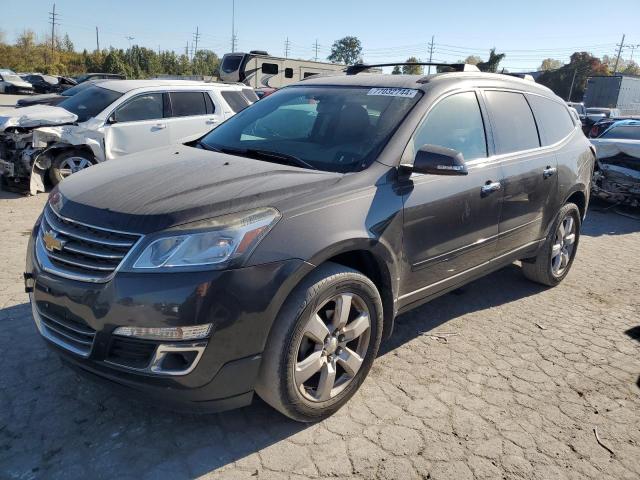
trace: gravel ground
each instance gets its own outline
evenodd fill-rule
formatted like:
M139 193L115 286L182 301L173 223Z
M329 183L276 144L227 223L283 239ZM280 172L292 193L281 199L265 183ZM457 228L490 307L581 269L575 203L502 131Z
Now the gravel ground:
M330 419L314 425L299 425L279 415L259 400L241 410L206 416L182 415L131 402L99 386L81 381L50 352L36 333L21 282L24 252L29 230L44 203L46 196L20 197L0 191L0 217L2 236L0 283L0 346L3 368L0 377L0 478L108 478L131 479L174 478L310 478L551 479L640 479L640 242L640 221L610 213L589 212L574 269L561 286L548 290L524 280L516 264L400 317L394 337L384 345L367 381L347 406ZM451 333L446 342L431 335L442 332ZM595 427L602 442L611 452L596 442Z

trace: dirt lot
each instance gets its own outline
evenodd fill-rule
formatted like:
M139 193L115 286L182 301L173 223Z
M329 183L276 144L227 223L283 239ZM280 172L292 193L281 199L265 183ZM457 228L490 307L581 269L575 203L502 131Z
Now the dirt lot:
M0 193L0 217L2 236L0 280L0 347L3 373L0 377L0 478L121 478L316 478L545 479L640 479L640 221L609 213L590 212L572 273L559 288L545 289L524 281L516 264L399 318L396 334L384 347L367 381L349 405L328 421L309 426L292 423L260 402L241 410L210 416L179 415L132 402L79 379L50 352L36 333L21 282L24 252L29 230L45 200L45 195L29 198ZM445 343L429 335L435 332L456 333ZM601 440L613 453L596 442L595 427Z

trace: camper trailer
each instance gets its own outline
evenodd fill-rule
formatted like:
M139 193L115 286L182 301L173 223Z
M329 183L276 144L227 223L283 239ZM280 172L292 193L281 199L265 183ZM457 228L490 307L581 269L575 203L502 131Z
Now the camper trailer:
M338 73L343 72L346 67L344 65L271 56L265 51L254 50L247 53L236 52L223 55L220 73L221 80L225 82L242 82L253 88L262 88L266 87L279 88L317 74Z

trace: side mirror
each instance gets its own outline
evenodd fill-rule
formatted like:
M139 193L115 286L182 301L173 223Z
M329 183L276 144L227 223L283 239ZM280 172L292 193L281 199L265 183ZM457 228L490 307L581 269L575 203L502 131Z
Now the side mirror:
M109 124L113 124L117 123L116 114L116 112L114 112L108 117L107 122Z
M467 175L468 171L462 153L456 150L436 145L427 144L420 148L416 154L413 165L411 168L412 172L437 175Z

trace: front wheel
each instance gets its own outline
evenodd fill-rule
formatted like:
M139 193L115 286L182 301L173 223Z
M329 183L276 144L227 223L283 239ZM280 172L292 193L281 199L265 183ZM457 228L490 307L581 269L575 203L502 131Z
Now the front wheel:
M318 421L331 415L344 405L358 389L368 373L377 353L381 339L383 321L381 297L372 281L360 272L337 264L328 263L321 266L298 286L287 301L273 327L263 357L260 378L255 389L261 398L285 415L295 420L305 422Z
M531 259L523 260L522 267L523 274L532 281L549 286L556 286L566 277L572 265L577 250L580 234L581 220L580 211L574 203L567 203L560 210L537 256Z
M53 159L49 172L49 176L51 181L54 186L61 182L65 178L72 174L89 167L95 163L93 156L83 151L68 150L70 151L64 151L59 154Z

